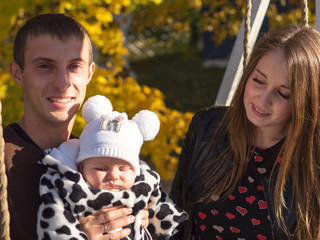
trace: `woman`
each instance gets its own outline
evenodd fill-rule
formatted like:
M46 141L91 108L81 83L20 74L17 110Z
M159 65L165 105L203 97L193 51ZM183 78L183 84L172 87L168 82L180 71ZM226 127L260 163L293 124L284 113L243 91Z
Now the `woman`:
M316 30L301 26L286 26L262 36L254 48L229 108L223 107L212 107L201 111L195 115L190 125L183 147L177 172L172 186L171 195L172 199L189 213L190 217L184 228L184 239L258 239L320 239L320 140L319 117L320 35Z

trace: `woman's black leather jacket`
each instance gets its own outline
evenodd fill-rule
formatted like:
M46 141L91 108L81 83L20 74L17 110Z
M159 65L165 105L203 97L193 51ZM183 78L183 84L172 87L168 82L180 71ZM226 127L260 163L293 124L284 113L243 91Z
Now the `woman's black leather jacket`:
M194 116L189 127L180 157L178 169L172 185L170 196L176 204L186 210L189 215L189 219L184 225L184 236L178 235L172 237L172 239L188 239L192 227L193 219L193 203L199 199L224 175L226 171L232 167L232 161L230 161L224 171L215 175L215 181L200 186L199 183L203 182L203 179L208 177L212 172L221 162L220 154L228 144L228 140L226 134L213 136L217 128L226 111L227 107L210 107L199 112ZM296 239L293 237L288 237L280 227L275 218L273 195L277 174L275 173L270 177L266 177L263 183L264 194L267 202L270 219L273 239L276 240ZM292 230L295 226L295 213L291 187L287 186L285 193L285 197L288 209L283 208L287 229ZM198 168L204 164L207 164L207 171L199 171ZM212 141L213 137L217 137L216 144L212 148Z

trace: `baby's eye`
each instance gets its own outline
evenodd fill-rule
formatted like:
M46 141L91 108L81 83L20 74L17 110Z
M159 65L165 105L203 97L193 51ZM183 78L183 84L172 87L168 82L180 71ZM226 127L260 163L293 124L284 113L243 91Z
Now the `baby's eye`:
M125 166L120 166L119 170L120 168L120 171L127 171L131 169L131 167L129 166L123 165Z
M96 171L105 171L105 169L103 168L95 168Z

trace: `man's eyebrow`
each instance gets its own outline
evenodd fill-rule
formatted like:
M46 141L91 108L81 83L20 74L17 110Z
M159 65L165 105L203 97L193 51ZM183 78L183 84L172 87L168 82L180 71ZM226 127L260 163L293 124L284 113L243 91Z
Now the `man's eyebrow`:
M49 58L43 57L36 57L36 58L32 60L32 62L43 61L50 62L54 62L54 60Z
M81 58L75 58L73 59L72 59L68 62L85 62L85 60Z
M32 62L43 61L49 62L53 62L56 61L50 58L44 57L38 57L34 59L33 58ZM75 58L73 59L72 59L69 61L67 62L85 62L85 60L81 58Z

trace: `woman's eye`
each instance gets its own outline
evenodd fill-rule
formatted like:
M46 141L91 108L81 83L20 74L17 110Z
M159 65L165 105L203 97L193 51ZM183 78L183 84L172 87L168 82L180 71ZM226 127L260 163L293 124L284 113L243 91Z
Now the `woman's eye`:
M258 83L261 84L262 84L262 80L261 82L258 78L253 78L253 81Z
M282 93L280 91L278 92L281 97L286 100L289 100L290 98L291 97L287 95Z

